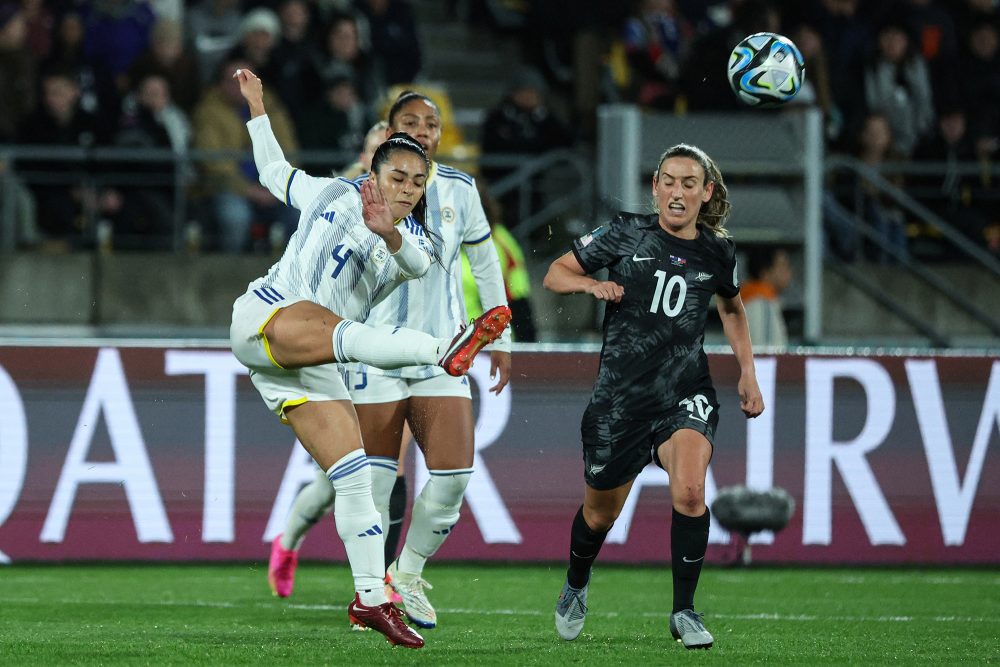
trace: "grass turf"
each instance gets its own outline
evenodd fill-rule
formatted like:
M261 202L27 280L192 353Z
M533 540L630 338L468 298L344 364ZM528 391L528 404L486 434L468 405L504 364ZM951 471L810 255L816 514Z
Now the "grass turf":
M0 569L0 664L410 664L594 665L675 663L681 660L706 664L789 663L987 663L1000 661L1000 569L705 569L696 600L717 643L711 651L688 652L669 638L670 576L667 568L599 566L590 585L590 611L584 632L576 642L560 641L553 628L553 607L565 574L561 565L430 564L424 575L435 585L429 596L438 609L440 628L422 631L428 646L418 651L392 647L374 632L350 632L345 607L354 594L348 570L340 564L302 563L293 596L285 601L271 596L266 584L266 565L15 565Z

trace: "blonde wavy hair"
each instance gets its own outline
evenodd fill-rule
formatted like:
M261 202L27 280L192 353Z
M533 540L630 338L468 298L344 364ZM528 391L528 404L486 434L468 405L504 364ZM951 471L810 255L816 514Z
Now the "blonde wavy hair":
M699 163L703 170L705 177L703 184L706 188L709 182L714 183L714 188L710 200L702 205L699 212L697 221L709 229L719 237L730 237L729 233L725 226L731 211L731 205L727 198L728 192L721 173L715 162L701 149L695 146L686 144L678 144L669 148L661 155L653 178L658 180L660 168L665 160L675 157L684 157L694 160ZM659 213L658 207L654 200L654 210Z

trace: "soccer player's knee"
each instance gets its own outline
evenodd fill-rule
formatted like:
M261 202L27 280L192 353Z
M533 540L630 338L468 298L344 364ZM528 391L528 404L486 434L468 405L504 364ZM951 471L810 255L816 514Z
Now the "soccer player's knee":
M700 486L684 486L676 492L673 501L674 508L681 513L690 516L700 516L704 511L705 506L704 487Z
M610 530L613 526L620 513L620 509L599 509L588 511L585 515L585 520L589 528L596 532L605 532Z

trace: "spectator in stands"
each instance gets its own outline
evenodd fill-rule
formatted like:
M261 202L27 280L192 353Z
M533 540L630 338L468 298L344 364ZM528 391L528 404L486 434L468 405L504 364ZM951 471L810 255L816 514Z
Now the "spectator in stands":
M362 48L357 17L351 14L334 14L325 30L324 48L315 65L320 79L328 81L345 76L350 78L355 82L360 99L372 112L385 93L385 79L367 52Z
M269 225L287 238L298 223L297 212L274 198L258 181L258 173L248 152L245 157L206 160L202 165L203 192L208 198L217 229L218 245L221 250L232 253L246 251L252 240L262 240ZM194 148L208 150L250 151L251 143L245 125L250 116L234 75L235 70L249 67L247 61L227 58L219 68L215 84L204 95L193 116ZM281 146L291 154L299 148L290 117L274 93L264 88L271 125Z
M297 128L301 131L305 129L302 120L302 114L305 108L319 99L321 86L315 68L318 51L313 28L312 16L309 5L305 0L284 0L279 7L279 16L281 27L281 36L272 56L281 75L274 82L275 90L293 115Z
M860 201L860 210L864 219L878 232L887 244L887 248L882 248L869 244L868 256L881 264L890 264L896 261L889 249L894 249L898 255L905 256L908 252L905 217L903 211L896 206L867 181L857 182L855 195ZM869 115L865 120L858 141L857 156L868 166L878 170L883 163L901 159L901 155L897 150L891 123L886 116L877 113ZM904 183L901 177L890 178L890 182L897 187L903 187Z
M967 37L968 46L959 71L961 75L966 100L973 102L967 106L968 129L978 159L989 160L995 155L1000 141L1000 34L996 23L986 20L973 24Z
M959 37L959 52L961 55L962 47L961 42L968 37L975 25L985 22L996 22L1000 17L1000 9L994 0L967 0L951 8L955 15L956 32Z
M160 19L154 26L151 37L150 48L138 58L129 70L129 83L133 90L140 86L140 82L146 77L154 74L164 77L169 84L172 102L188 113L192 111L200 95L200 81L197 62L194 56L184 49L182 26L172 19Z
M156 17L149 3L144 0L97 0L81 5L80 11L84 26L84 36L83 49L85 57L99 70L110 75L120 93L128 89L127 73L134 61L149 48L150 37Z
M27 32L26 44L31 53L37 60L42 61L48 57L52 44L52 37L56 22L56 15L52 8L42 0L24 0L21 4Z
M36 97L36 62L31 53L25 48L27 35L27 25L19 3L10 1L0 3L0 81L3 85L0 95L0 143L13 143L18 126L27 115L34 109Z
M834 147L847 151L853 150L853 139L857 136L865 115L865 101L858 84L862 79L865 54L869 51L871 28L859 10L859 0L816 0L807 3L785 4L786 11L798 11L796 22L803 22L815 27L819 31L825 56L828 62L834 65L829 68L831 93L834 107L830 117L834 120L833 129L839 130L831 139L834 143ZM807 68L807 81L812 73Z
M356 5L367 21L371 39L371 51L383 74L386 85L403 84L415 81L422 67L422 51L416 28L416 22L412 8L407 0L356 0Z
M251 69L265 80L272 81L280 81L281 67L274 57L276 48L281 35L281 23L276 13L264 7L260 7L247 13L240 24L240 40L228 58L244 60L250 64ZM283 105L287 108L289 103L282 99Z
M185 24L186 41L193 46L198 61L202 83L209 83L221 62L229 51L239 42L241 23L243 19L239 0L202 0L185 10Z
M95 190L83 183L87 171L93 172L94 165L81 161L47 161L21 160L17 167L26 174L41 172L47 175L63 175L65 180L55 183L47 183L31 186L37 205L38 226L45 236L47 248L63 250L85 245L88 220L98 211L108 212L117 208L113 197L98 196ZM27 117L18 134L17 143L89 148L104 142L97 116L80 108L80 89L76 72L65 68L53 67L43 72L41 79L41 105L35 112Z
M173 161L129 163L128 168L131 172L154 178L157 182L120 188L123 201L121 213L113 219L116 248L153 249L170 249L173 244L173 199L176 173ZM127 108L114 142L117 146L140 149L169 150L177 154L184 154L188 148L191 136L191 127L183 111L173 103L169 81L163 75L151 73L139 80L136 89L126 98Z
M787 329L782 309L781 295L789 286L793 276L791 262L788 251L781 246L770 245L766 246L750 246L747 251L747 261L748 279L740 284L740 293L746 312L752 342L754 346L786 347L788 343Z
M895 152L904 157L911 155L918 142L932 129L935 120L933 94L928 67L922 56L915 48L905 23L897 16L890 16L880 27L877 33L875 52L866 65L863 83L866 105L870 112L884 115L890 123L894 140L893 148Z
M638 12L625 21L622 40L631 71L631 98L641 106L672 111L678 91L681 67L694 36L692 28L680 13L675 0L641 0Z
M982 185L973 177L963 175L959 169L962 163L973 163L976 159L976 146L967 132L966 113L958 107L943 110L938 121L936 132L919 145L914 155L915 159L935 162L945 165L943 174L912 177L908 182L920 188L914 193L926 206L956 227L977 245L988 245L987 231L992 225L983 210L989 208L989 203L978 201L983 192ZM930 258L950 258L953 254L951 245L939 242L935 238L933 253Z
M954 106L960 98L960 77L955 76L959 59L959 42L951 12L933 0L908 0L894 9L905 17L915 42L914 46L927 64L935 101L935 108Z
M74 11L69 11L60 17L49 58L43 63L43 70L55 70L72 71L76 73L80 90L80 105L83 110L96 115L101 125L102 134L110 135L115 129L121 104L121 100L115 82L110 73L96 66L84 53L84 43L85 29L81 15Z
M733 93L726 77L725 60L735 45L746 36L752 33L765 31L778 32L780 27L780 14L770 0L746 0L732 6L732 23L711 31L695 40L682 67L681 86L688 106L691 110L702 111L708 110L729 111L746 108ZM720 54L718 58L709 57L705 54Z
M505 96L498 105L489 111L482 128L482 153L488 165L490 157L537 155L553 149L570 146L573 138L569 128L549 110L546 98L548 87L542 75L534 68L526 67L515 73ZM497 166L483 166L482 172L489 182L494 182L515 170L515 166ZM513 228L517 223L516 192L502 200L508 226ZM537 197L532 207L539 208L543 202Z
M365 106L360 101L354 81L349 76L340 75L324 83L323 97L315 104L309 107L302 116L300 135L302 144L310 149L350 152L356 150L356 146L362 145L366 131L373 121Z
M834 140L841 135L844 119L832 95L829 67L819 31L808 23L800 23L789 33L802 54L808 75L803 81L801 91L787 104L791 108L802 106L819 109L823 114L826 139Z

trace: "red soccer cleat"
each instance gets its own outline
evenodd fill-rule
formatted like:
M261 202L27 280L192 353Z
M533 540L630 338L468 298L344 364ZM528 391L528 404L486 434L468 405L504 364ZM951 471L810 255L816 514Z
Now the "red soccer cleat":
M401 612L390 601L381 605L369 607L361 604L358 594L348 607L348 614L351 625L370 628L383 634L391 645L398 645L408 648L420 648L424 646L424 640L419 634L405 623Z
M482 348L496 340L503 332L511 321L511 312L508 306L497 306L487 311L456 335L445 353L437 364L444 368L449 375L456 376L463 376L472 365L474 358Z
M295 572L297 567L298 551L284 549L281 544L281 535L279 534L273 541L270 555L268 571L268 582L274 595L283 598L289 597L292 593Z

